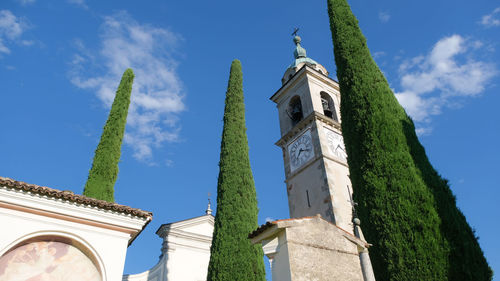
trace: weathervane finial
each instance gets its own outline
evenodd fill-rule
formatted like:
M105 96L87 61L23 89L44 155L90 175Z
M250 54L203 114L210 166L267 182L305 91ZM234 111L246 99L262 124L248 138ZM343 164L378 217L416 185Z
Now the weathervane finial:
M290 35L295 36L297 36L297 34L299 30L299 28L297 27L295 27L293 33Z
M208 205L206 210L206 214L209 215L213 214L212 213L211 204L210 198L211 194L212 193L208 192Z

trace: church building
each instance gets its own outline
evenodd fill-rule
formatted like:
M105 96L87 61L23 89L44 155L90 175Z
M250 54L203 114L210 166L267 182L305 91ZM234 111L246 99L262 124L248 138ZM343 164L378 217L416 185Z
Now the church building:
M103 281L120 280L123 273L127 248L152 219L152 213L118 204L74 194L70 191L63 191L0 177L0 220L2 227L0 234L0 281L70 280L75 281Z

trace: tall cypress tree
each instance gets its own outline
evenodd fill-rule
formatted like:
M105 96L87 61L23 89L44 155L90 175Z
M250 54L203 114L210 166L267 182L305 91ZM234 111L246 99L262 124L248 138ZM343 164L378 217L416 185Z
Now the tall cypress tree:
M92 166L84 190L83 195L110 202L114 202L114 185L116 181L118 173L118 163L120 158L122 141L124 133L130 100L131 93L134 76L132 69L128 68L123 75L120 83L101 137L100 141L96 150Z
M217 206L207 281L228 281L239 280L243 281L250 280L265 280L265 271L263 261L263 253L261 247L252 245L247 235L258 227L258 212L256 194L248 153L248 145L245 122L245 113L242 80L241 64L239 60L234 60L231 66L230 75L226 94L224 116L224 123L221 146L217 192Z
M364 233L368 240L374 244L370 251L376 276L380 280L491 280L491 272L489 268L472 230L459 210L447 182L441 178L428 161L425 152L416 135L413 123L396 100L385 78L372 58L363 36L346 0L327 0L337 70L342 98L341 103L342 127L345 140L352 182L355 189L355 198L360 204L359 215L364 222Z
M446 274L448 249L439 229L441 221L434 206L435 202L433 195L419 175L410 153L402 123L406 118L406 114L395 98L385 78L372 58L366 44L366 40L362 34L346 0L327 0L336 63L341 95L342 132L344 136L350 170L350 176L354 189L354 195L359 205L358 213L363 223L365 236L374 246L369 250L377 280L446 280Z

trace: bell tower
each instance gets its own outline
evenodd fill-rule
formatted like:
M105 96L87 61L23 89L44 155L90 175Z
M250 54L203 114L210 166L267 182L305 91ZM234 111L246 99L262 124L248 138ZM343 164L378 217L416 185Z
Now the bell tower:
M261 244L264 253L270 260L273 281L321 280L375 281L368 251L370 245L364 238L360 227L361 221L353 215L352 191L347 161L340 124L340 95L338 83L330 78L325 68L315 61L307 57L305 49L300 46L301 38L295 35L294 61L287 69L282 79L282 86L270 99L277 104L279 115L281 138L275 144L282 148L284 163L290 218L269 222L261 226L249 235L253 244Z
M300 36L295 36L294 62L287 68L282 79L282 86L270 99L277 104L280 125L281 137L275 144L282 148L284 162L290 218L298 218L319 215L350 233L354 232L353 219L352 190L340 123L340 95L338 83L329 77L326 69L320 64L308 57L304 48L300 46L301 40Z

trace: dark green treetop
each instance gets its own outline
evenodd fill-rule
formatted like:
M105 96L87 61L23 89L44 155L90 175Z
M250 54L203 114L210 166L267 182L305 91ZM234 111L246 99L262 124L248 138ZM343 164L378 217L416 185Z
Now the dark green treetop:
M364 38L346 0L327 0L337 70L342 98L341 102L342 126L347 152L355 198L360 204L358 212L364 222L364 231L368 240L374 244L370 251L377 280L491 280L492 273L477 242L473 232L458 208L446 180L442 179L429 162L424 149L418 140L413 123L398 103L385 78L372 58Z
M230 75L226 94L224 116L224 124L222 136L217 193L217 206L207 281L265 280L265 273L262 248L258 245L252 245L247 235L258 227L258 211L255 187L248 154L248 143L246 134L245 115L241 66L240 61L234 60L231 66Z
M114 202L114 187L118 173L118 163L120 159L122 141L124 133L130 100L131 93L134 76L132 69L128 68L123 75L115 96L110 112L102 133L100 141L96 150L92 165L84 190L83 195L110 202Z

